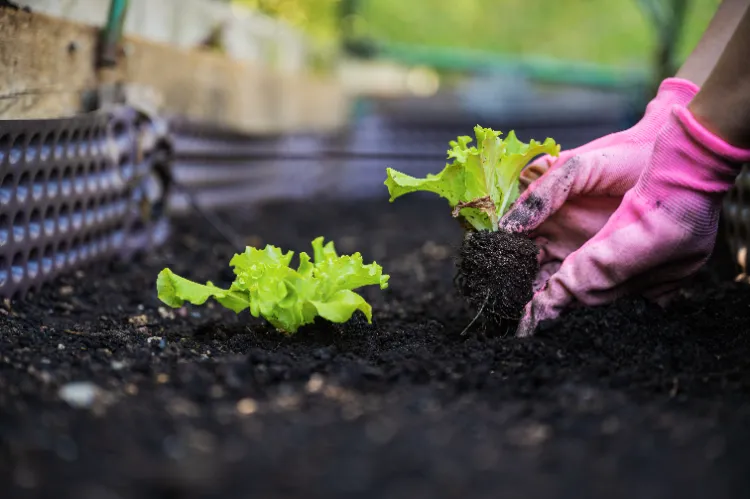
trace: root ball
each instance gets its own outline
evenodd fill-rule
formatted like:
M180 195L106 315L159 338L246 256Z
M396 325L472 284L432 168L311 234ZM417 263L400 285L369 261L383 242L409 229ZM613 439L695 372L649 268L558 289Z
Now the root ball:
M475 314L481 312L479 319L484 326L495 329L518 321L525 305L530 301L533 295L533 281L539 269L537 258L539 250L532 240L522 235L512 234L502 230L497 232L487 231L468 232L464 238L457 263L458 271L456 282L459 291Z

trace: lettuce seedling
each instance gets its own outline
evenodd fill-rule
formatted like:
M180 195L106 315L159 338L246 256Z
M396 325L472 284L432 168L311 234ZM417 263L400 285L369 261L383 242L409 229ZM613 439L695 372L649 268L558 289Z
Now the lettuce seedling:
M447 155L454 160L438 174L428 174L426 178L418 179L388 167L385 184L389 190L391 202L405 194L418 191L433 192L448 200L454 217L462 217L477 231L486 230L497 231L498 221L508 210L519 195L519 178L522 170L531 159L541 154L559 155L560 147L549 137L542 143L532 140L527 144L518 140L514 131L510 131L504 140L500 138L501 132L476 125L474 129L477 146L470 146L471 136L461 136L451 143Z
M234 255L230 262L236 277L229 289L221 289L209 282L203 285L176 275L168 268L160 272L157 281L158 298L170 307L179 308L186 301L199 306L212 297L220 304L238 313L248 308L254 317L262 317L278 329L293 334L303 325L313 323L317 316L339 324L348 321L357 309L362 311L370 324L372 319L372 309L365 299L352 290L368 285L379 285L381 289L387 289L389 277L376 262L365 265L360 254L338 256L332 241L324 245L324 239L320 237L312 241L313 261L306 252L299 253L299 264L296 270L290 267L294 252L285 252L269 244L262 250L248 246L244 253Z

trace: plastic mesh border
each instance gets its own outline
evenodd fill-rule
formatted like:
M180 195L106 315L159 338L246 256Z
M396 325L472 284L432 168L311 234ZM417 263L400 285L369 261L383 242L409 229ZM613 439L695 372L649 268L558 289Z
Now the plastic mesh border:
M16 120L0 121L0 295L4 298L22 298L30 291L37 291L56 276L97 260L128 256L163 242L168 234L168 225L163 206L170 190L169 167L171 148L166 124L129 107L115 107L68 118L45 120Z

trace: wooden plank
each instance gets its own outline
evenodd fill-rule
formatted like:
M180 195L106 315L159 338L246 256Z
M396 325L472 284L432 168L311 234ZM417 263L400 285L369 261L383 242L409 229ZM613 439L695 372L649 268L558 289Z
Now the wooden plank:
M313 131L322 130L329 131L338 129L344 125L348 118L349 107L347 97L341 84L333 79L311 75L301 80L301 89L297 92L299 96L297 122L293 125L304 131Z
M345 105L334 81L311 77L303 72L275 71L258 63L231 59L218 52L183 49L130 36L124 40L125 56L117 68L97 72L93 65L98 30L93 27L57 19L43 15L0 9L0 119L45 118L68 116L81 112L84 96L103 84L117 83L149 87L159 94L163 103L162 112L209 124L214 124L248 133L264 134L314 129L328 130L342 125L340 108ZM305 111L312 103L318 106L314 112ZM329 110L321 109L327 101Z
M125 35L187 49L191 49L201 45L207 38L219 32L223 48L230 57L241 60L270 63L279 62L287 68L299 69L304 66L308 44L300 32L287 24L240 5L210 0L130 0L124 26ZM15 0L18 5L31 8L33 12L41 13L53 17L92 26L102 25L107 17L110 0ZM271 54L279 51L283 55L275 61L271 61Z
M219 125L253 133L270 133L281 131L276 114L277 102L272 98L273 82L270 70L248 63L240 63L213 52L182 50L142 40L135 40L131 37L129 41L128 55L116 77L127 82L135 82L158 89L163 97L165 112L212 125Z
M339 65L338 76L347 94L357 96L379 97L384 98L404 97L412 95L408 85L410 67L388 61L368 61L346 60Z
M95 52L96 30L90 27L63 22L44 16L0 8L0 119L38 118L68 116L78 112L81 108L82 90L95 88L97 80L92 64Z

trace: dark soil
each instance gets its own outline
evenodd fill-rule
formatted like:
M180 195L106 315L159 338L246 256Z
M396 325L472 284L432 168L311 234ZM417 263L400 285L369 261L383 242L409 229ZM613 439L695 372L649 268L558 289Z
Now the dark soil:
M460 294L466 299L482 326L482 330L489 333L506 332L513 333L525 305L532 299L534 279L539 269L538 258L539 249L529 237L500 231L472 231L467 233L460 248L458 262L457 287Z
M231 248L200 220L180 221L168 246L134 263L87 270L62 279L27 303L5 307L0 314L0 475L3 498L38 497L89 499L332 497L441 498L638 497L713 498L746 497L750 486L750 290L712 264L668 311L634 299L592 310L577 310L533 338L521 340L505 335L460 334L472 317L452 284L462 232L440 203L416 196L399 202L284 204L234 212L231 222L255 244L271 243L300 252L318 235L333 239L341 252L361 251L366 260L376 259L391 276L389 290L363 289L375 309L372 326L359 315L346 325L315 324L287 337L244 313L237 316L214 305L173 310L162 308L155 294L155 276L166 264L181 275L222 285L231 281ZM69 395L72 381L98 386L95 398L71 408Z

